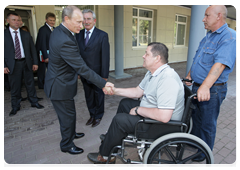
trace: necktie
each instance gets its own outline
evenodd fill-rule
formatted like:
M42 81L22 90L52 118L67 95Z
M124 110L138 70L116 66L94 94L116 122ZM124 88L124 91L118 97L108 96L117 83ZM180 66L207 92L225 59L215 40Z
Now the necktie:
M19 32L15 31L14 30L15 36L15 58L17 59L21 59L21 53L19 40L17 34Z
M51 31L53 31L53 27L51 27Z
M89 35L90 31L87 31L86 34L87 34L85 40L85 46L86 46L89 40Z

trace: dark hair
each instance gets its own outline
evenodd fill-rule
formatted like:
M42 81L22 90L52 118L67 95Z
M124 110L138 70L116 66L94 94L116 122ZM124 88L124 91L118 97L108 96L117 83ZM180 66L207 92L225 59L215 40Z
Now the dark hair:
M7 18L9 18L10 14L11 15L19 16L20 15L15 12L10 12L7 14Z
M147 45L152 47L151 51L154 57L158 55L162 56L161 57L161 60L163 64L168 63L168 48L162 43L157 42L153 42Z
M52 17L56 19L56 17L54 13L48 12L45 17L45 19L49 19L47 18Z

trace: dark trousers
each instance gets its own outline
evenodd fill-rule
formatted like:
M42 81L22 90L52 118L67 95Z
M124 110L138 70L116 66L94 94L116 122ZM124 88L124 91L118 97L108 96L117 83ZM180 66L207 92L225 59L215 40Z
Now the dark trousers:
M83 84L85 95L86 102L90 115L90 117L92 117L96 119L101 119L103 117L104 111L104 101L105 95L102 90L90 82L85 79L81 77L81 80Z
M37 73L38 79L38 87L39 89L43 89L44 87L44 81L46 72L47 64L48 63L40 62L38 64L38 69Z
M70 99L72 100L51 100L51 101L58 116L60 127L60 128L62 139L60 143L60 147L62 151L65 151L69 149L74 146L74 145L73 141L75 136L76 120L76 113L74 99Z
M121 145L123 139L129 134L133 134L135 129L135 125L141 118L140 116L136 116L132 115L129 114L130 110L135 107L140 105L140 101L132 99L126 98L125 98L121 100L121 101L118 108L117 113L114 117L109 128L104 140L100 146L100 154L103 156L109 156L110 152L114 146Z
M196 136L200 138L207 143L212 151L214 146L217 127L217 121L219 114L221 105L226 96L227 90L227 84L224 85L218 86L212 86L210 89L210 100L208 101L202 102L198 102L196 99L194 102L195 107L196 105L196 109L192 111L193 128L191 133ZM194 84L192 89L193 93L196 93L199 88L199 87L195 85Z
M27 65L25 60L19 60L21 61L15 60L15 64L14 68L13 73L8 75L9 82L11 89L11 99L12 109L19 109L20 107L20 103L22 98L21 95L22 77L24 77L24 80L27 92L27 96L31 104L36 104L38 101L35 88L34 83L33 71L28 69Z

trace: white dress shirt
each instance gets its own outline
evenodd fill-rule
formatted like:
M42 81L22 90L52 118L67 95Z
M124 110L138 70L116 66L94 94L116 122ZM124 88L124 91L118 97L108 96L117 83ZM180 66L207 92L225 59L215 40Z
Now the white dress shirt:
M94 30L95 26L92 26L94 27L90 30L88 31L90 31L89 36L89 40ZM85 28L84 40L85 39L87 34L86 35L87 31Z
M49 28L52 32L52 28L54 27L52 27L46 23L46 24Z
M17 35L19 40L21 53L21 58L25 58L24 50L22 44L20 32L20 29L16 30L18 32ZM9 30L12 36L13 41L14 45L15 48L15 32L14 34L15 29L14 31L9 25Z

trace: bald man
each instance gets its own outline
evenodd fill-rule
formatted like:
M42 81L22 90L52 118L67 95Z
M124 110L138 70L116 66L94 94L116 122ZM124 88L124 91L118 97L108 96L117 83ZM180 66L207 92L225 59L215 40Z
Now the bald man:
M197 93L197 100L195 104L197 109L193 111L192 116L193 121L193 125L192 134L196 135L206 142L212 151L214 144L216 132L217 120L220 111L220 107L222 102L225 98L227 91L227 83L229 75L232 71L234 67L236 58L236 33L233 29L229 28L226 22L227 14L227 10L225 6L209 6L205 12L205 16L202 21L204 22L205 29L210 30L200 43L195 55L192 66L186 78L194 81L192 89L193 93ZM200 162L205 159L205 154L200 154L198 158L192 160ZM186 83L188 86L192 85L192 83Z

